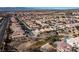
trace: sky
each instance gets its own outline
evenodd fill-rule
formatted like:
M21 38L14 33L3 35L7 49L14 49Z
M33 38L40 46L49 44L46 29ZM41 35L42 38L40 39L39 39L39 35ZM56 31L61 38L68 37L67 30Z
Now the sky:
M79 7L79 0L0 0L0 7Z

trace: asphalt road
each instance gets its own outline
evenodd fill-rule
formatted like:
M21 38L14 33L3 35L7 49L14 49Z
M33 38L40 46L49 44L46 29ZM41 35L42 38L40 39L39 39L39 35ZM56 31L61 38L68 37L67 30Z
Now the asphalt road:
M27 34L29 35L27 36L33 37L31 36L35 36L34 35L31 30L30 30L28 26L25 22L20 20L21 19L17 17L16 19L18 20L22 28L25 32Z
M0 41L4 41L5 39L4 38L5 33L6 35L6 31L9 25L10 19L10 17L4 17L0 24Z

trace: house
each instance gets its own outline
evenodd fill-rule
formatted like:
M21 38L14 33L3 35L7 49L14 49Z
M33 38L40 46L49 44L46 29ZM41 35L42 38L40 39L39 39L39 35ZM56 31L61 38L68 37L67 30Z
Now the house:
M56 50L53 46L48 43L44 44L44 45L40 47L40 51L45 52L55 52Z
M54 45L55 43L57 47L56 47L58 52L71 52L72 51L72 47L70 45L63 41L58 41L54 43Z
M79 37L74 37L76 38L72 38L66 39L66 42L73 47L76 45L78 48L79 46Z

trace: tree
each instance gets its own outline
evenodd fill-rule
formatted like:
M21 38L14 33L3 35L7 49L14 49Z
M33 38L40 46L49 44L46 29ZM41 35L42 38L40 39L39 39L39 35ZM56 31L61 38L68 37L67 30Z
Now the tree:
M50 40L50 43L52 43L56 41L59 41L59 36L58 35L54 35L49 37L46 39Z

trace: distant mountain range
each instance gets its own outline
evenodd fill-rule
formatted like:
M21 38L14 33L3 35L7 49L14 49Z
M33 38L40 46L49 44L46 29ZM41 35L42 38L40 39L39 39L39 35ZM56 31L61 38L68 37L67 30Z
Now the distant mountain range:
M79 9L79 7L0 7L0 12L10 12L19 11L32 10L66 10L75 9Z

